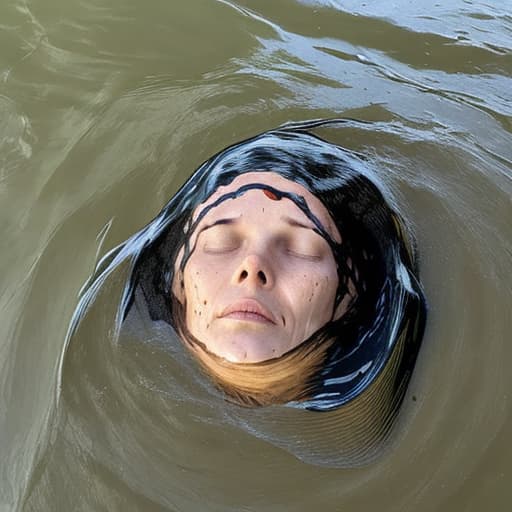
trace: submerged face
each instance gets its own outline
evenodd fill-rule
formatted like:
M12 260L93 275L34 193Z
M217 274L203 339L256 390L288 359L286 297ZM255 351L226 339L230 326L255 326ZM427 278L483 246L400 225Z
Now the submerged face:
M233 199L226 199L206 214L191 235L190 246L193 250L183 270L182 285L176 279L173 287L174 293L185 306L187 328L211 352L232 362L251 363L279 357L301 343L326 323L342 315L346 306L343 302L335 309L335 297L338 285L337 266L331 249L327 241L313 230L314 225L292 200L287 199L275 200L268 191L252 189ZM258 183L303 196L313 214L319 219L324 228L335 241L340 242L341 237L329 214L321 202L305 188L274 173L252 172L240 176L227 186L222 187L194 211L194 219L207 206L224 194L238 190L244 184Z

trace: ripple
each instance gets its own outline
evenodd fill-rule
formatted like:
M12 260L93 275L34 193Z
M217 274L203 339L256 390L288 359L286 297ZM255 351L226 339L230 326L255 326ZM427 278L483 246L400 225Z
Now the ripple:
M0 502L11 509L36 510L70 509L151 510L312 510L458 510L507 509L510 503L511 351L510 347L512 166L510 61L512 18L499 6L480 1L424 2L377 2L291 1L284 3L198 1L171 8L169 3L147 4L88 1L4 4L1 11L0 175L2 386L1 453L3 462ZM425 340L397 424L378 458L368 451L369 466L359 468L348 452L349 469L343 469L341 447L350 426L329 413L323 418L283 407L256 412L233 409L179 350L170 354L164 344L173 334L160 327L116 334L112 301L123 285L119 274L62 360L63 385L58 396L58 367L77 293L101 257L150 220L200 162L226 145L290 120L341 115L363 119L320 134L367 156L390 198L417 234L422 276L431 307Z

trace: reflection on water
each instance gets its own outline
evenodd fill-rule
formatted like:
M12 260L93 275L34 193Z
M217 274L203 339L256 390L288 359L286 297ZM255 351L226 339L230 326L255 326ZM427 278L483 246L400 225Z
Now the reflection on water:
M50 1L37 4L19 0L0 5L0 317L0 461L0 510L281 510L369 510L506 510L510 501L511 449L507 434L511 426L509 348L512 250L511 205L512 6L507 1L492 6L480 1L422 2L420 7L401 0L391 9L384 3L312 1L279 3L199 1L187 2ZM187 396L204 396L205 380L188 380L186 353L164 354L165 326L155 326L148 344L130 340L118 351L94 338L71 349L77 364L60 366L68 327L80 289L102 256L150 220L198 164L226 145L291 120L342 116L371 121L329 132L329 140L367 154L398 209L410 221L419 241L422 278L431 309L425 340L388 452L371 466L358 469L332 469L305 463L279 447L279 440L261 440L253 424L217 402L181 399ZM295 441L303 450L311 429L319 428L312 422ZM121 283L112 283L105 306L114 303ZM108 309L94 318L110 318ZM98 332L101 324L83 328Z

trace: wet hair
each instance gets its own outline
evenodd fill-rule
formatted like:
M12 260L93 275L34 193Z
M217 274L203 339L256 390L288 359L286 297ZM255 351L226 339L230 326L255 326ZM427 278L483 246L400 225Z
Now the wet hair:
M414 248L403 220L386 201L369 166L362 156L325 141L310 132L318 123L287 126L266 132L226 148L202 164L152 222L126 243L125 249L131 245L133 264L121 307L123 316L127 315L134 301L143 301L152 319L166 322L174 328L229 399L243 405L265 405L275 403L291 403L310 410L326 411L349 404L363 411L367 408L386 407L385 419L401 402L419 350L425 322L425 300L418 280ZM339 319L329 322L291 351L276 359L254 363L231 363L211 353L187 330L184 319L184 307L172 293L176 259L187 238L187 227L197 206L205 201L220 187L228 184L241 174L254 171L276 173L305 187L323 203L343 237L342 250L336 257L341 281L351 272L357 292L347 312ZM348 259L353 265L347 268Z

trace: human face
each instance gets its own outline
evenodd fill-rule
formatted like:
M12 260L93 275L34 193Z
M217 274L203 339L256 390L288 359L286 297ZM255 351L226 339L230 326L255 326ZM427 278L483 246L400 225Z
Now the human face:
M174 283L175 295L185 304L187 329L211 352L232 362L251 363L279 357L298 345L339 313L334 312L335 296L338 284L337 268L329 243L313 230L314 224L292 201L284 198L276 202L261 190L253 189L234 199L227 199L207 213L196 228L190 239L190 247L194 248L183 270L183 289ZM340 242L341 237L323 204L305 188L274 173L251 172L240 176L227 186L222 187L194 211L194 219L207 206L222 195L235 191L245 184L258 183L301 195L310 209L333 239Z

